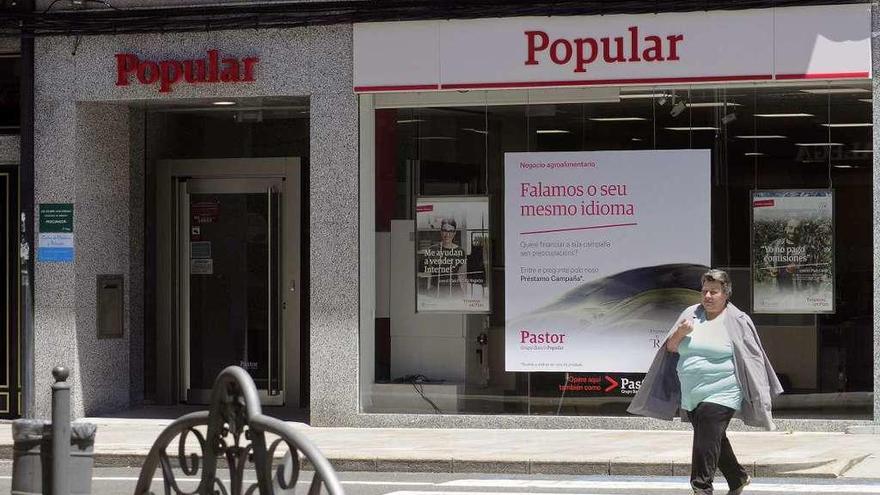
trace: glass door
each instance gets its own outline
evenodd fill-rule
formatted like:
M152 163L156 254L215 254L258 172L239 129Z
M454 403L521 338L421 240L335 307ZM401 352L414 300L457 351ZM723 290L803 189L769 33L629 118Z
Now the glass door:
M179 227L178 233L179 321L184 360L183 370L186 386L186 401L193 403L207 403L214 380L220 371L230 365L240 366L250 373L265 404L282 404L284 399L283 329L281 308L282 184L282 178L244 178L180 179L178 183Z

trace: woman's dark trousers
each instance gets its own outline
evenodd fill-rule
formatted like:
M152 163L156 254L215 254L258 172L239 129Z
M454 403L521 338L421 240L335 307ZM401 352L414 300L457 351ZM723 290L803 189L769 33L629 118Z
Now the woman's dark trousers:
M747 473L737 460L726 434L726 430L731 419L735 413L734 409L709 402L702 402L692 411L688 411L688 416L693 426L694 433L692 456L691 484L695 494L713 494L713 480L716 468L720 469L732 490L741 486L747 480Z

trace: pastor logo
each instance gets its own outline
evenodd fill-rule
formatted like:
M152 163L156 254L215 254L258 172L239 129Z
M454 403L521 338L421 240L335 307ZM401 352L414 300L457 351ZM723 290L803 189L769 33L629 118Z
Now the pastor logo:
M566 334L562 333L556 333L545 331L533 332L529 330L522 329L520 332L520 344L564 344L565 340Z

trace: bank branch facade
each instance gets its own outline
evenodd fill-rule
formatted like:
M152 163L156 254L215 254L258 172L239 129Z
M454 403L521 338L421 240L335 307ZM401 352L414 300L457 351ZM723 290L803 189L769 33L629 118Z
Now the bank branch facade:
M733 279L732 303L751 314L786 392L773 406L781 428L838 431L877 424L878 325L875 320L874 117L871 3L738 10L364 22L287 28L37 38L35 64L35 215L73 215L69 232L38 231L35 237L34 370L64 362L73 369L75 414L88 415L160 404L204 403L216 372L233 363L252 374L266 405L307 412L313 425L574 428L682 428L624 412L678 312L699 300L700 275L710 266L727 270ZM40 246L73 250L70 259L40 258ZM46 414L48 396L36 395L34 408ZM50 377L36 372L35 388L47 389Z

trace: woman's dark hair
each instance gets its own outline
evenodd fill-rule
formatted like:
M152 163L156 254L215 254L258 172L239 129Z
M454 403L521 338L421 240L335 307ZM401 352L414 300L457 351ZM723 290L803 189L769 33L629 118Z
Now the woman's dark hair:
M444 218L442 219L441 220L441 230L444 224L445 225L450 225L454 228L457 229L457 224L454 218Z

